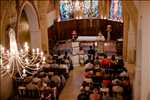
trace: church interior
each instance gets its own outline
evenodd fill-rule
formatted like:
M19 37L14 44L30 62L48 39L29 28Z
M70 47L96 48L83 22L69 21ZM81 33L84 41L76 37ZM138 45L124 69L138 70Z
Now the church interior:
M150 42L150 18L150 1L146 0L0 0L0 76L0 99L3 100L150 100L150 89L149 85L150 81L150 76L149 72L150 68L150 45L148 45Z

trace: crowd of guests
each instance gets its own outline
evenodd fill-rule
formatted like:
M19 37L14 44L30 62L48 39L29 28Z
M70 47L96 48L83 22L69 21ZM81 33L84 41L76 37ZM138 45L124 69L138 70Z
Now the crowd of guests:
M127 69L124 67L124 63L122 59L116 59L115 55L110 56L112 57L106 57L108 56L104 54L102 55L94 55L94 51L92 49L89 54L91 55L89 57L85 64L85 70L83 74L84 80L82 84L80 89L80 93L78 96L78 100L131 100L131 89L129 77ZM93 57L92 59L90 58Z
M16 73L15 77L14 75L14 87L16 91L16 94L20 97L36 98L40 98L40 100L58 100L59 95L61 91L65 85L66 81L69 76L69 71L73 69L72 62L70 58L67 53L63 54L59 53L53 55L47 56L46 63L41 66L39 70L31 74L30 73L26 73L27 75L23 78L20 77L19 73Z
M116 59L115 55L112 55L110 59L106 54L100 55L96 54L96 51L90 45L90 48L87 55L87 59L82 61L83 62L85 66L85 70L83 74L84 80L82 84L80 89L80 93L77 98L79 100L112 100L113 97L113 100L130 100L131 94L131 89L129 77L127 69L124 67L124 63L122 59ZM57 54L52 54L46 57L46 62L42 67L41 65L39 70L31 74L27 73L26 72L27 75L22 79L18 72L14 77L14 85L17 95L21 97L39 98L42 100L58 100L59 95L61 91L65 85L66 81L69 76L69 72L73 69L73 66L71 58L67 52L63 53L58 52ZM84 55L84 51L80 53Z

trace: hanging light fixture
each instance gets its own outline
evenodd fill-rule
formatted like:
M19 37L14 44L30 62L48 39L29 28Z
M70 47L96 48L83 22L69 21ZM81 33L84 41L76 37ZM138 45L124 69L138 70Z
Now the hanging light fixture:
M42 50L41 52L39 48L33 49L31 50L29 47L28 43L26 41L23 48L19 49L18 50L17 43L15 37L15 32L11 27L9 33L10 43L10 48L8 49L4 48L1 44L0 47L0 51L1 53L0 60L1 74L0 74L2 77L6 75L9 75L11 77L16 73L14 72L18 72L21 78L24 78L25 77L27 73L32 74L33 74L38 70L40 69L38 68L47 62L45 62L46 58L45 59L44 54Z

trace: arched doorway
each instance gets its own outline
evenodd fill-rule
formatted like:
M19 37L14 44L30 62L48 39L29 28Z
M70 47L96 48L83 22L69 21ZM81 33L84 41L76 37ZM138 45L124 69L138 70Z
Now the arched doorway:
M29 2L27 0L26 3L25 1L21 7L18 17L17 22L17 38L19 42L21 41L19 37L21 29L20 27L22 27L21 22L22 13L25 13L28 23L29 32L30 36L27 38L30 38L30 43L29 43L32 48L41 48L41 34L39 25L38 14L35 7Z

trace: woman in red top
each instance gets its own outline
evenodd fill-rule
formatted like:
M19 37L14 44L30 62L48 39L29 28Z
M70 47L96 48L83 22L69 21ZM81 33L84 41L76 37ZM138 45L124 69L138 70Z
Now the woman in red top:
M107 55L104 55L104 58L101 63L103 67L109 67L109 63L111 62L107 59Z

